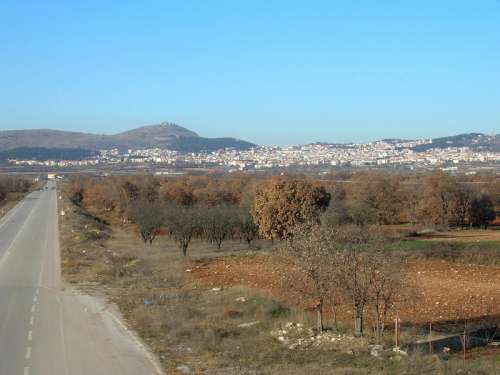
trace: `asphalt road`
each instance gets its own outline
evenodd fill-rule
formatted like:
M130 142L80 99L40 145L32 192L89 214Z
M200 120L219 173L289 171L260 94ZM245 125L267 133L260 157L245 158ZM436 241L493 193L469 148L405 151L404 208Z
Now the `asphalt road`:
M33 192L15 207L0 220L0 375L50 375L73 374L107 375L130 374L162 374L157 361L136 336L127 329L113 307L102 300L78 292L64 285L61 280L57 216L57 191L50 188L56 184L50 181L47 190Z

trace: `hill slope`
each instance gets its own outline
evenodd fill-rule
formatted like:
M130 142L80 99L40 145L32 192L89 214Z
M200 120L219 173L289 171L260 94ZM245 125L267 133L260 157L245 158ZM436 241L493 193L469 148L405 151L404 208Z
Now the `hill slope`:
M97 152L78 148L54 148L32 147L22 147L1 151L0 152L0 162L10 159L25 160L35 160L39 161L54 160L82 160L94 155Z
M500 152L500 135L487 135L480 133L468 133L453 136L437 138L432 139L432 143L428 144L419 145L414 148L415 151L420 152L435 148L460 147L469 147L472 149L479 151L489 151Z
M149 148L162 148L189 152L210 151L222 148L233 147L237 149L247 149L255 146L254 144L232 138L205 138L185 128L174 124L164 123L158 125L146 126L113 135L105 135L44 129L0 131L0 150L9 150L23 148L60 148L69 149L76 148L94 151L102 149L118 148L122 150L130 148L136 149Z

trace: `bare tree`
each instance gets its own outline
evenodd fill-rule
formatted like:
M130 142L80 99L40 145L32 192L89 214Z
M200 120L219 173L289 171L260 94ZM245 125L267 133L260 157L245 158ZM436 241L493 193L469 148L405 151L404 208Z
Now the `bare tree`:
M342 253L340 266L342 270L340 273L340 279L344 290L347 294L352 302L354 318L354 334L360 337L363 333L365 307L369 300L370 296L371 267L369 263L371 259L365 254L355 248L351 248Z
M3 184L0 184L0 202L4 200L6 198L7 194L7 190Z
M140 189L137 185L132 182L128 180L126 180L121 186L122 192L123 190L124 199L128 202L133 202L140 199Z
M247 209L243 208L239 210L237 221L237 226L238 232L242 239L246 241L249 247L252 247L252 242L257 238L259 233L259 229L257 225L254 221L250 213Z
M473 200L476 193L468 186L464 184L457 185L457 188L455 194L455 198L452 206L451 213L454 223L458 227L464 227L468 218L470 213Z
M136 202L130 207L129 216L133 222L137 225L142 239L146 243L152 244L163 224L163 210L157 205L153 205L146 202Z
M0 177L0 202L7 198L7 193L24 193L28 192L33 183L30 181L22 177L7 177L3 176L5 177Z
M373 172L361 173L353 179L353 187L351 193L351 199L354 201L350 209L353 221L358 224L367 224L371 223L384 224L392 224L398 222L402 206L401 191L399 184L400 178L387 173Z
M419 218L421 223L437 225L444 227L448 227L456 194L457 188L456 180L451 176L444 172L440 171L435 171L425 177L423 188L423 198L420 203L419 208Z
M304 225L296 227L293 235L282 247L282 253L285 257L302 276L302 279L296 279L295 274L290 274L290 278L286 282L295 288L299 288L302 293L309 296L315 300L315 308L317 315L317 327L318 331L324 331L324 322L323 313L326 302L335 302L333 297L337 283L335 277L337 274L334 269L335 249L332 230L328 227L317 225Z
M237 212L234 206L222 205L217 205L219 206L210 207L203 210L203 234L209 241L216 244L218 250L220 250L222 244L233 232L235 227Z
M494 205L491 197L485 194L482 194L474 199L471 204L470 213L470 221L471 225L483 228L487 228L490 223L496 218L496 214Z
M160 183L155 177L151 176L147 176L140 180L140 191L141 199L149 203L149 204L153 204L157 202L159 198L160 194Z
M81 206L83 204L85 189L85 184L82 178L81 177L77 177L72 179L66 190L66 193L69 198L73 204L77 206Z
M201 232L202 226L200 213L200 209L195 206L185 206L178 204L173 204L166 208L164 217L165 219L165 224L170 234L178 243L183 255L186 256L188 247L191 240L197 233Z
M369 307L373 313L374 331L377 340L380 340L384 332L388 315L394 305L396 297L400 295L400 289L402 281L402 265L400 256L392 253L386 247L387 242L382 235L378 227L360 227L351 225L337 228L334 238L337 247L336 262L337 281L340 289L351 302L353 311L354 327L355 336L363 336L365 312Z
M378 258L374 254L381 249L381 237L377 229L373 228L363 228L355 226L345 226L338 229L335 235L335 241L339 252L337 256L337 279L343 291L350 300L353 308L354 330L355 335L359 336L363 335L365 309L371 298L371 290L374 273L377 267Z
M338 184L331 184L328 191L331 197L328 208L323 212L320 219L323 225L332 226L336 226L346 224L350 222L351 218L349 215L349 211L346 202L346 190L342 185Z
M369 303L372 307L374 318L374 331L377 341L380 341L383 335L389 311L392 309L397 293L401 286L401 263L398 257L382 252L377 252L370 254L372 260L370 263L372 268Z

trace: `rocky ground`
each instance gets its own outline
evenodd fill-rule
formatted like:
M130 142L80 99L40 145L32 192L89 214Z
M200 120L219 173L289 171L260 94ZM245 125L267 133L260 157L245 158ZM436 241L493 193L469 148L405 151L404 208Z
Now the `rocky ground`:
M427 260L408 262L406 284L411 283L414 292L408 297L400 300L397 304L397 310L403 322L409 324L422 324L428 322L433 322L481 318L486 315L500 315L500 267L493 267L461 264ZM266 254L248 257L224 258L206 260L193 266L192 274L196 277L202 279L212 285L245 285L270 291L274 296L291 304L307 308L311 306L311 301L302 299L300 294L289 288L283 276L292 271L278 262L270 255ZM339 310L339 317L350 320L351 312L348 305L344 303Z

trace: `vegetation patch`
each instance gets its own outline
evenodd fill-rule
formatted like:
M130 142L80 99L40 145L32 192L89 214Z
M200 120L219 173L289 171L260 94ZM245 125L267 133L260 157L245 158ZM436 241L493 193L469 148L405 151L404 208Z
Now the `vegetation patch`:
M395 196L405 189L400 185L388 187L377 175L368 180L359 180L343 199L339 188L317 181L300 181L283 177L267 180L211 177L170 179L140 178L105 178L99 184L83 179L70 181L65 187L65 197L60 204L67 214L61 218L63 269L66 279L89 291L103 292L118 305L128 322L158 355L168 373L243 374L418 374L424 369L429 374L484 373L497 367L498 353L490 348L492 361L486 363L477 358L483 352L469 351L466 362L456 356L408 354L394 349L394 318L399 317L400 345L429 337L427 330L430 322L436 336L484 322L483 317L498 314L500 268L486 264L488 256L495 257L494 249L470 248L468 241L439 241L413 235L422 232L415 223L401 224L404 219L397 211L404 206L402 201L396 202L397 209L377 204ZM457 225L449 212L433 220L430 226ZM429 193L451 186L435 184L436 178L424 177ZM410 219L412 210L404 208L405 217ZM352 328L360 322L363 332ZM370 194L380 189L386 193Z

